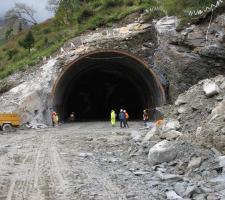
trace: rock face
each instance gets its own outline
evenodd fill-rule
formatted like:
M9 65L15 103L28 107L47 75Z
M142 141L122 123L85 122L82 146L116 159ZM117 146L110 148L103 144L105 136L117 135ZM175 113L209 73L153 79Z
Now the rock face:
M207 19L199 25L193 25L179 32L176 30L177 20L176 18L166 17L157 22L155 26L158 33L159 46L154 55L155 67L160 69L167 77L170 83L170 95L172 100L176 99L178 95L186 90L194 84L203 79L213 77L220 74L224 74L225 58L225 43L224 39L225 27L225 14L221 14L214 18L210 26L209 25L209 19Z

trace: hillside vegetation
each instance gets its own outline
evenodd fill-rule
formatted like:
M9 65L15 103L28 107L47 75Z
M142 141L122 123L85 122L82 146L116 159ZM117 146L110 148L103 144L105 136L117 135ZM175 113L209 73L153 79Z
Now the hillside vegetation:
M23 48L19 45L29 30L23 31L12 37L4 44L0 46L0 77L1 79L13 73L18 70L23 70L40 62L44 56L48 56L52 54L70 38L74 37L89 29L93 30L97 27L101 27L110 26L117 21L134 12L142 12L147 9L151 9L150 10L144 19L149 20L167 15L176 15L182 18L182 22L186 23L194 18L198 17L200 16L194 16L192 17L188 16L187 11L201 9L212 4L216 4L217 0L62 0L56 12L55 17L43 23L33 26L30 30L32 33L35 41L30 54L28 49Z

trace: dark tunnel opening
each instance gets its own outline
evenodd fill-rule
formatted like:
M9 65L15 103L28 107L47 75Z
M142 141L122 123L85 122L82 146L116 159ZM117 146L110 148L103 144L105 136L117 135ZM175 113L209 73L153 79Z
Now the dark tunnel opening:
M111 109L114 109L118 113L121 108L127 110L131 119L141 119L143 109L151 109L162 104L164 100L164 92L157 78L152 71L147 68L145 63L137 58L121 51L109 50L103 50L101 51L96 51L80 57L73 62L68 66L64 70L56 83L53 93L54 102L53 103L54 107L59 114L62 120L67 120L71 112L75 113L76 120L104 120L109 119Z

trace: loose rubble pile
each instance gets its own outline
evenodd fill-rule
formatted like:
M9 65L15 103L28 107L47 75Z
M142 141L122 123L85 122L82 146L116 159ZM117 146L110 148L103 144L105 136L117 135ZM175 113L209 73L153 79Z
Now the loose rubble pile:
M208 79L201 81L179 96L174 106L168 106L166 117L161 125L154 125L150 124L148 133L137 140L134 140L141 150L145 149L145 151L138 151L147 155L149 164L155 172L158 181L170 183L166 190L167 199L194 199L198 200L209 199L225 199L225 186L223 183L225 180L224 166L225 168L225 156L222 156L224 152L225 141L225 77L218 76L212 79Z
M185 93L180 95L175 103L175 108L173 111L173 115L177 117L181 124L181 133L189 133L191 138L201 142L203 144L208 147L214 147L223 152L224 152L224 135L225 131L224 127L225 119L225 77L221 76L218 76L212 79L208 79L201 81L196 85L192 87Z

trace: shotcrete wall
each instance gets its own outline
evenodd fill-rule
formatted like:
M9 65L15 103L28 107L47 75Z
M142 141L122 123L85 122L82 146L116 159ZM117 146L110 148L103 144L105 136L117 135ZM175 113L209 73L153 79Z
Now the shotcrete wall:
M118 112L121 108L127 109L130 114L131 118L136 119L140 118L142 114L142 110L147 108L154 113L154 107L162 105L165 100L164 91L160 83L159 79L144 61L133 55L121 50L106 49L104 50L97 50L84 55L78 58L68 65L61 73L55 84L53 91L53 107L60 115L63 120L66 120L71 112L75 112L77 119L84 120L108 119L111 108Z

